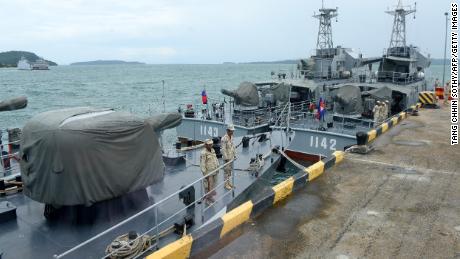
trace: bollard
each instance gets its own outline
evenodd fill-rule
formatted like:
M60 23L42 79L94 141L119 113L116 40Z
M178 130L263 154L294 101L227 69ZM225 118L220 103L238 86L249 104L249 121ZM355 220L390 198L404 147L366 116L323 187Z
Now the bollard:
M367 133L363 132L357 132L356 135L357 141L357 145L366 145L368 136Z
M243 136L242 143L243 148L248 148L249 146L250 138L245 136L244 138Z

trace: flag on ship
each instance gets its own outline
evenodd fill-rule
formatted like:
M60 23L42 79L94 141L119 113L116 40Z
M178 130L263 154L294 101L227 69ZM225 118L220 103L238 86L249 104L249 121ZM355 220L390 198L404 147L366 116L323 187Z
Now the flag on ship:
M207 104L207 95L205 90L204 88L201 94L202 98L202 102L203 104Z
M321 98L323 97L321 97L318 104L317 115L317 119L320 120L324 120L325 112L326 114L325 104L324 100Z

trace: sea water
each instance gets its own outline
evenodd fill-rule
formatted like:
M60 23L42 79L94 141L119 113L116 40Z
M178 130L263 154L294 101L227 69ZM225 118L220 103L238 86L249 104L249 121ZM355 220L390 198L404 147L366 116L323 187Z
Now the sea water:
M0 69L0 101L18 96L27 96L29 102L27 108L21 110L6 112L0 112L0 129L21 127L33 116L42 112L56 109L81 106L106 107L131 112L143 118L163 112L172 112L177 111L179 105L194 104L200 103L202 90L205 89L209 99L218 99L223 100L224 96L220 93L220 89L235 89L242 81L260 81L271 80L271 71L277 72L281 70L294 71L296 65L284 64L217 64L215 65L103 65L81 66L62 66L52 67L47 71L23 71L12 68L6 69ZM431 88L435 78L442 79L442 66L432 66L427 74ZM173 143L175 131L167 131L164 140Z
M224 99L220 92L221 88L234 89L243 81L254 81L269 80L271 71L277 71L281 69L294 69L294 65L272 64L224 64L222 65L122 65L64 66L50 67L50 71L22 71L14 69L0 69L0 101L22 95L27 96L29 102L27 108L22 110L0 113L0 129L22 127L32 116L45 111L63 108L82 106L105 107L131 112L142 117L146 117L160 113L164 111L169 112L177 111L179 105L200 103L202 90L205 89L209 99ZM171 138L171 134L166 134Z

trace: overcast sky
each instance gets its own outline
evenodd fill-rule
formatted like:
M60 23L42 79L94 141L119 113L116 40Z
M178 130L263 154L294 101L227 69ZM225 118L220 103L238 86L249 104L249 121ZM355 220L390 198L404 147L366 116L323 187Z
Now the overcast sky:
M220 63L226 61L240 62L291 59L309 56L316 45L318 21L311 15L321 7L321 0L54 0L0 0L0 51L17 50L31 51L60 64L99 59L117 59L155 63ZM333 22L334 44L361 50L365 56L381 55L384 48L388 47L393 19L383 11L397 4L397 0L324 0L327 7L339 7L338 22ZM407 42L418 46L433 57L442 57L445 28L445 17L443 13L450 7L450 0L418 0L416 18L407 17ZM414 4L408 0L404 0L404 4Z

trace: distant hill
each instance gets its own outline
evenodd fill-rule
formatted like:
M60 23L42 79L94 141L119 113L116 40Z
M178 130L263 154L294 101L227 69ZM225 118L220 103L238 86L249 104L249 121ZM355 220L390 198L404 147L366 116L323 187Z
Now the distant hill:
M23 51L8 51L6 52L0 52L0 67L16 67L18 62L23 56L30 62L34 62L38 59L41 58L35 54L35 53ZM56 66L58 65L54 62L48 60L44 60L51 66Z
M96 61L78 62L72 63L69 65L135 65L144 64L146 63L136 62L130 62L119 60L96 60Z

